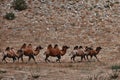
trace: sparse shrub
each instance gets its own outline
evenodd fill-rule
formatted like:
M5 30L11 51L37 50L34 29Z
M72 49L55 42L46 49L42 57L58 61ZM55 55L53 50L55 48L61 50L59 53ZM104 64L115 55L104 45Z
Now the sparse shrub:
M7 71L5 70L0 70L0 73L7 73Z
M110 79L117 79L119 75L119 73L117 72L112 72L114 73L110 75Z
M113 70L117 70L116 71L119 69L120 71L120 65L114 65L110 68Z
M39 78L39 75L32 75L32 77L36 79L37 78Z
M115 4L119 4L120 2L115 2Z
M110 68L114 71L113 72L110 76L110 79L117 79L119 77L119 73L120 67L119 65L114 65Z
M9 12L11 13L6 13L6 15L4 17L8 20L14 20L15 18L15 16L13 12Z
M14 0L13 3L13 7L16 11L17 10L21 11L27 9L27 5L25 1L23 0Z
M41 76L38 74L34 74L31 76L35 79L39 78Z

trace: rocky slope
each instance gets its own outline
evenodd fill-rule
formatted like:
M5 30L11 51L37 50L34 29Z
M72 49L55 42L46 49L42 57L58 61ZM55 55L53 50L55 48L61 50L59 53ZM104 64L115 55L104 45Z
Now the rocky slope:
M68 0L26 0L28 7L29 8L23 11L18 11L13 9L11 4L13 0L1 0L0 3L0 48L3 49L7 46L12 46L18 48L24 43L31 43L35 46L39 44L45 47L50 43L55 44L57 43L61 46L65 44L68 45L72 46L77 45L87 46L92 46L95 48L96 46L100 46L104 47L105 50L117 51L118 53L120 50L120 7L119 0ZM7 20L2 17L8 12L14 12L16 17L14 20ZM110 7L105 7L108 6Z
M34 64L32 61L28 64L15 62L13 65L12 60L8 59L6 60L10 60L8 64L4 64L4 63L0 61L0 78L2 80L37 80L41 80L39 79L46 80L88 80L87 78L91 79L92 80L103 80L104 77L107 80L111 80L109 76L111 76L112 70L110 69L112 65L118 64L119 66L120 62L120 54L119 56L120 50L120 0L26 0L28 7L28 9L21 11L14 10L11 6L12 6L12 4L13 0L0 0L0 50L2 51L8 46L14 47L15 49L19 49L22 44L25 43L32 43L34 47L40 44L40 45L44 47L44 49L39 55L35 57L38 64ZM80 63L69 63L70 61L70 56L68 56L70 52L73 48L76 45L89 46L93 46L94 49L96 46L100 46L103 48L98 56L101 62L94 61L94 59L90 62L84 61ZM64 63L58 64L60 63L44 63L45 54L44 56L43 53L46 48L48 44L55 44L57 43L60 47L63 45L67 45L71 46L67 53L61 60ZM6 20L3 16L8 12L12 12L15 14L16 18L13 20ZM55 61L56 58L49 57L51 58L49 59ZM1 52L0 55L0 59L1 61L2 56ZM28 58L24 57L24 59L26 62ZM35 79L34 75L39 77ZM94 79L90 77L98 77ZM75 59L80 60L80 57ZM120 79L120 73L118 78Z

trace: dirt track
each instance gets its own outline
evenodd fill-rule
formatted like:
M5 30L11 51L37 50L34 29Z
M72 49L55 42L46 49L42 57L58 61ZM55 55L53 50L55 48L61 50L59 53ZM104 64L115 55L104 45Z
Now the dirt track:
M115 63L111 61L112 62L101 60L101 62L94 61L94 59L90 62L86 61L73 63L69 61L67 62L68 61L63 61L60 63L46 63L43 61L36 61L39 63L35 64L32 60L30 63L26 64L26 63L19 62L11 63L13 62L9 59L7 59L11 61L10 62L6 64L1 62L0 63L0 78L4 80L35 80L33 79L38 80L49 80L47 79L52 80L89 80L91 76L92 78L97 77L97 80L102 80L106 78L106 80L109 79L110 75L111 73L112 75L112 70L109 68ZM115 61L119 63L119 60L117 60Z

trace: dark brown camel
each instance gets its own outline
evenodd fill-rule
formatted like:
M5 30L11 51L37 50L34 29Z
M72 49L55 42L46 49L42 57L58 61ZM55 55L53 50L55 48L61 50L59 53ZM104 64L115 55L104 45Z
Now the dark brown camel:
M73 51L72 51L70 55L72 55L71 60L75 62L75 57L78 57L76 56L81 57L81 62L83 59L83 57L86 61L85 56L85 54L82 46L77 47L79 46L75 46Z
M90 56L92 60L93 55L99 62L99 58L98 60L97 56L102 48L101 47L97 47L96 50L93 50L89 48L86 48L86 52L88 52L88 54L86 54L87 59L89 62L88 56Z
M61 56L65 55L67 50L69 47L67 46L63 46L61 51L60 49L59 51L59 48L52 48L52 47L51 43L50 46L49 44L47 50L44 54L46 55L45 61L48 62L46 61L50 62L49 58L48 60L49 56L55 57L59 58L55 61L57 62L58 60L60 63Z
M17 56L18 56L15 51L14 48L7 47L3 53L3 57L2 61L5 61L7 64L6 58L9 57L7 58L12 58L13 60L13 64L15 61Z

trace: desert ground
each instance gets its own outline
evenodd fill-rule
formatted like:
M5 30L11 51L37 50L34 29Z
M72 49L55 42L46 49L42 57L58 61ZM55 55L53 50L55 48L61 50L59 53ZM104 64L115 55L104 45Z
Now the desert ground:
M88 61L84 60L85 61L80 62L80 57L78 57L76 58L76 62L71 62L70 58L69 53L62 57L61 62L61 63L54 61L57 59L53 57L48 58L52 61L50 63L46 63L44 60L45 56L42 53L35 57L37 61L37 63L36 65L32 59L29 63L26 63L28 58L29 57L24 56L24 62L19 61L21 62L15 61L17 62L13 63L12 60L13 59L7 58L8 63L2 62L0 62L0 76L1 80L49 80L47 79L52 80L118 80L120 79L119 68L118 68L116 73L114 70L113 68L112 70L112 66L119 66L120 62L120 60L119 53L114 53L116 52L110 53L103 53L103 51L101 51L99 55L98 53L98 57L100 61L101 62L97 61L94 57L92 60ZM114 74L118 74L118 76L117 78L113 78ZM42 56L44 57L41 57Z
M0 80L120 80L120 0L0 0ZM40 51L40 53L35 58L38 64L35 64L33 60L26 64L28 57L24 55L24 63L20 61L19 63L16 59L15 63L12 62L13 59L7 58L8 63L2 62L3 52L7 46L12 47L16 50L20 49L23 43L32 44L34 49L37 45L41 45L44 49ZM73 49L76 45L85 47L86 46L92 46L94 49L99 46L103 48L97 56L100 61L98 61L94 58L89 61L83 60L85 61L80 62L80 57L76 57L76 62L71 62L69 55ZM44 53L46 49L49 44L53 45L58 44L60 48L64 45L70 46L70 48L64 56L62 56L61 63L55 62L57 58L50 57L51 62L47 63L44 61L45 57ZM16 6L14 5L18 3L23 4L22 8L18 5ZM15 4L14 1L18 1ZM23 10L17 10L18 8Z

